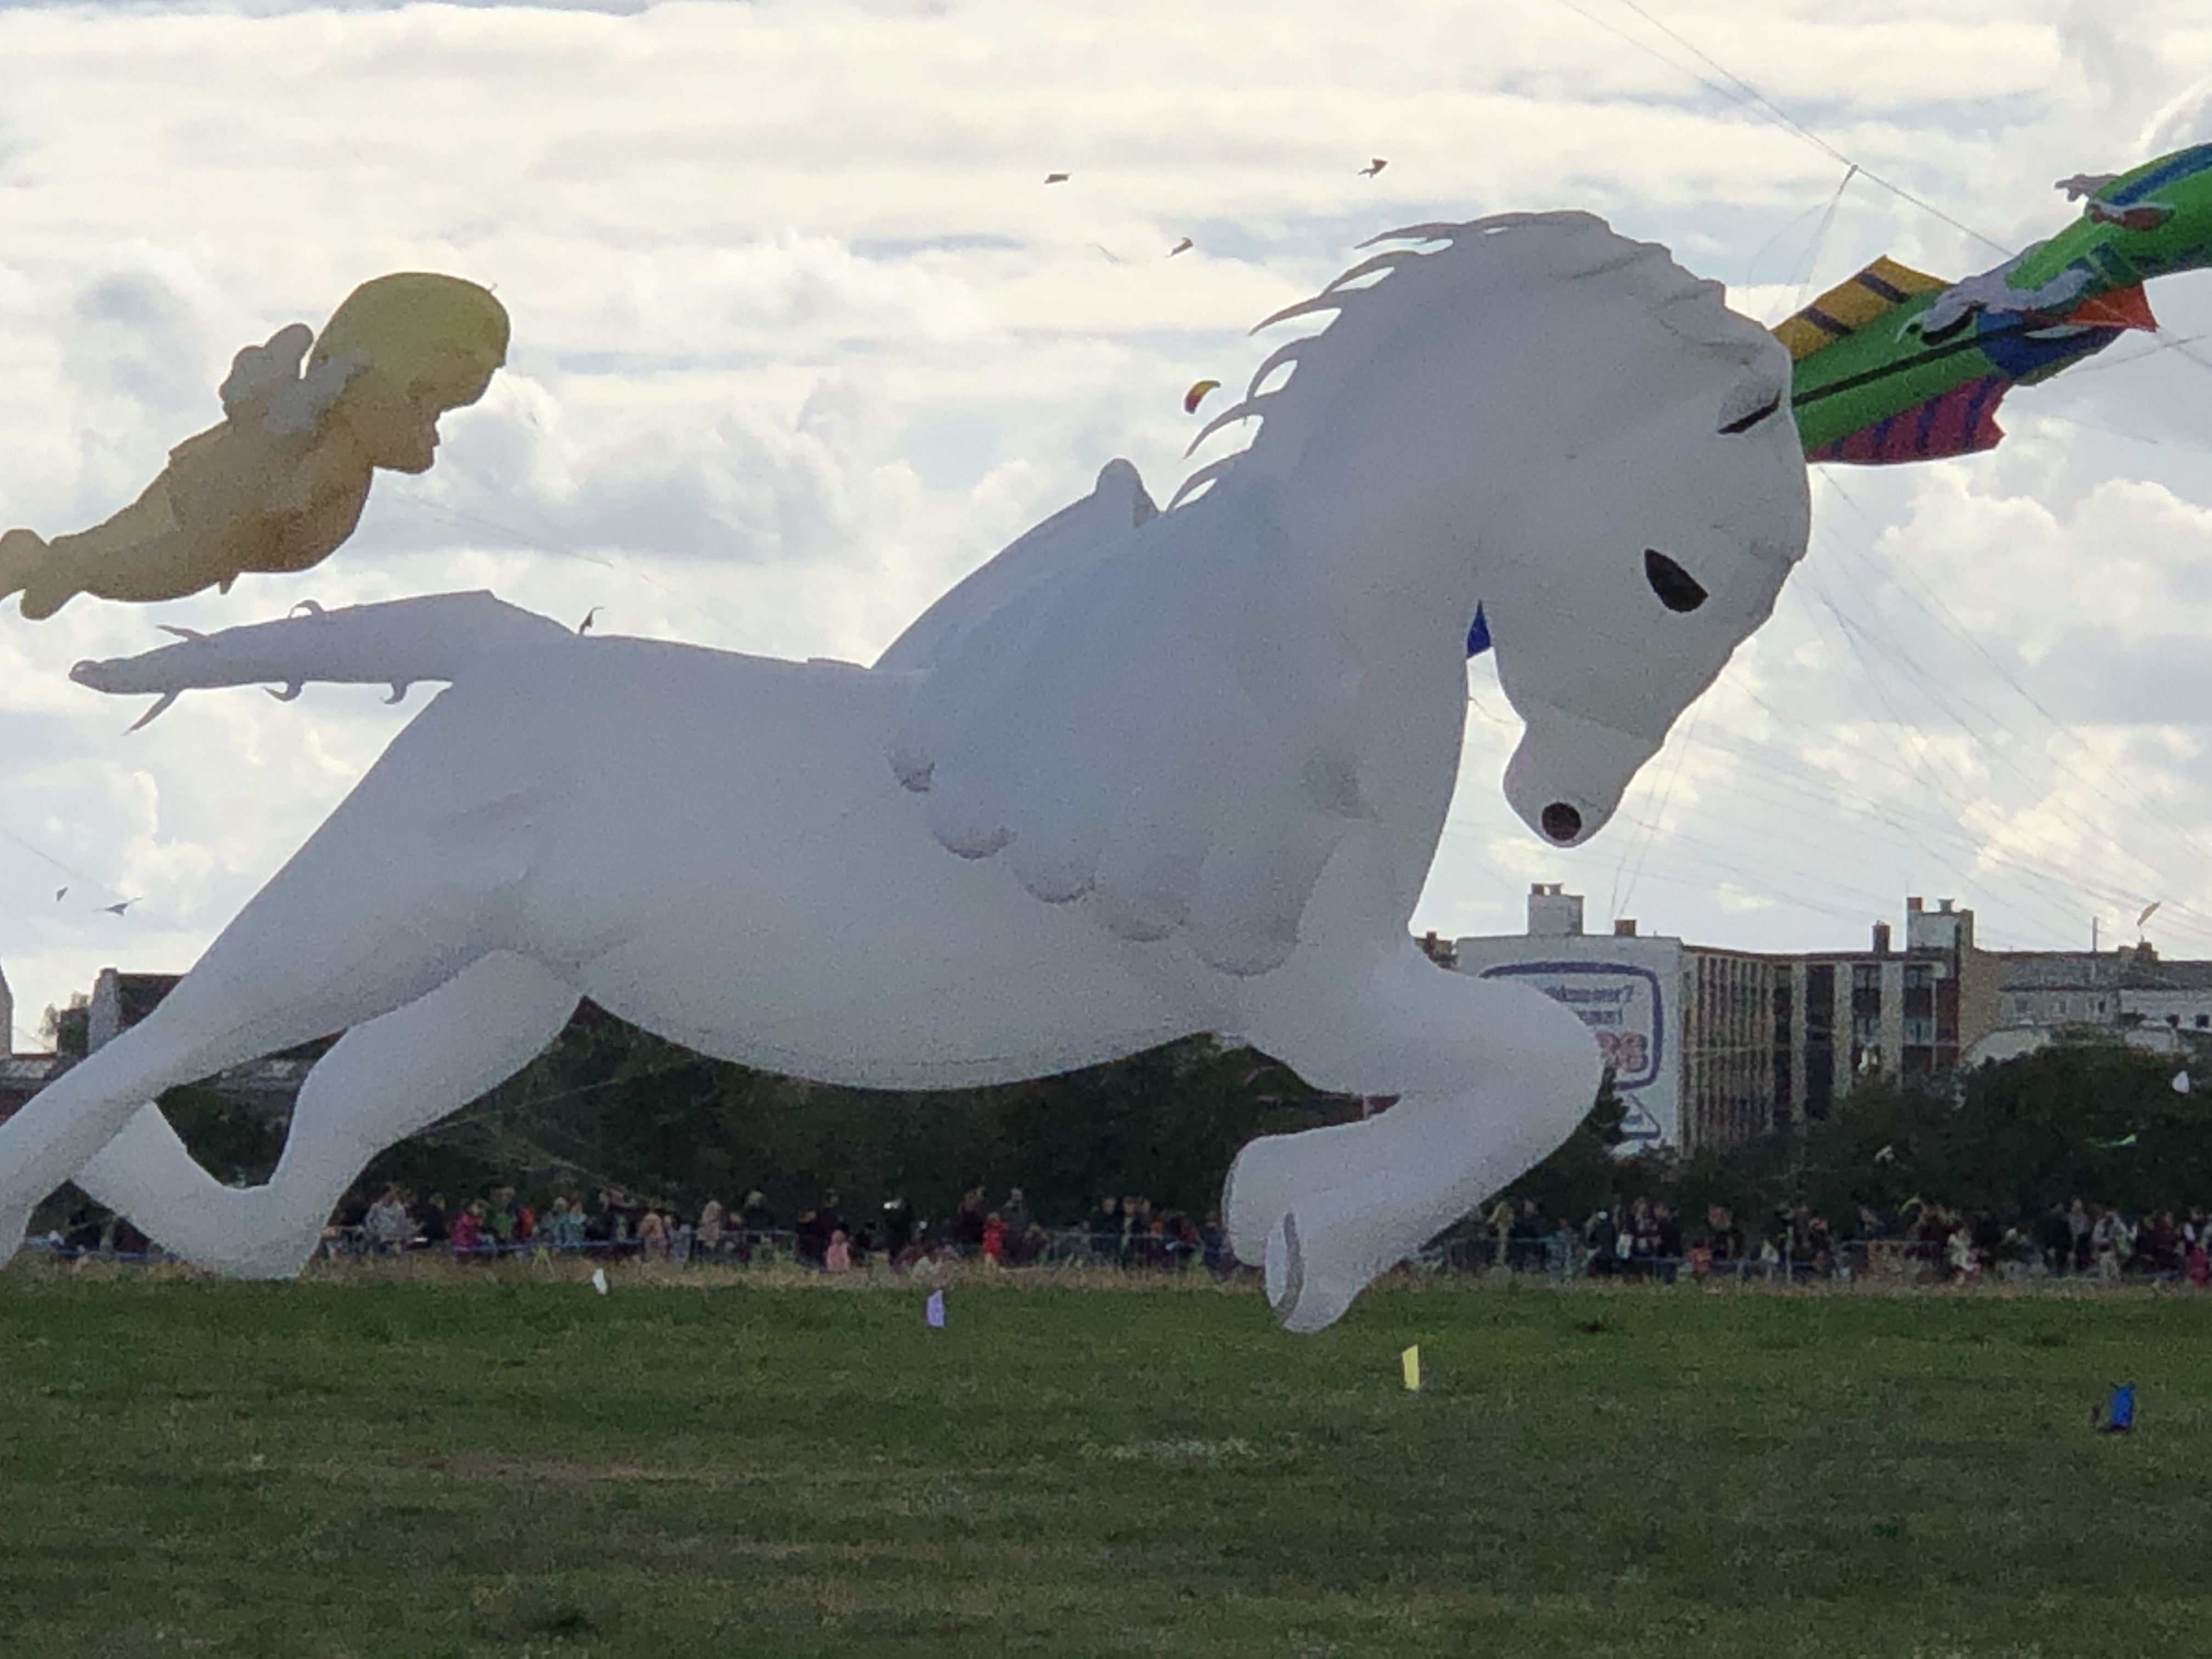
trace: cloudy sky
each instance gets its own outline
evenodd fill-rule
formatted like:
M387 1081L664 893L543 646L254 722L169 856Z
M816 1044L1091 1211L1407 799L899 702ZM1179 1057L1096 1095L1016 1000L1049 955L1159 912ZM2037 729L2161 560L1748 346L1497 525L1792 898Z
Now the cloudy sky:
M1947 276L1980 269L2066 222L2050 181L2212 137L2212 15L2198 0L1260 0L613 5L286 5L0 7L0 523L76 530L128 501L179 440L211 422L229 355L390 269L445 270L495 285L517 328L511 362L481 405L451 416L434 474L381 480L360 534L320 570L157 609L78 603L43 625L0 617L0 959L19 996L17 1042L102 965L181 969L340 797L414 709L330 687L282 706L252 690L198 694L135 736L132 709L70 684L69 665L157 644L155 623L223 627L287 609L478 586L566 620L602 605L601 627L779 654L869 658L932 596L1125 454L1164 501L1186 467L1181 392L1201 374L1237 386L1268 348L1245 329L1347 265L1358 240L1405 222L1572 205L1662 243L1766 322L1884 252ZM1486 665L1472 669L1468 768L1417 925L1454 934L1518 930L1528 882L1557 879L1650 930L1750 949L1845 946L1913 892L1973 904L1986 943L2072 946L2163 900L2150 933L2170 955L2212 948L2212 275L2154 288L2165 329L2007 404L2003 448L1970 461L1816 477L1814 547L1778 608L1589 848L1547 851L1504 809L1498 781L1516 726Z

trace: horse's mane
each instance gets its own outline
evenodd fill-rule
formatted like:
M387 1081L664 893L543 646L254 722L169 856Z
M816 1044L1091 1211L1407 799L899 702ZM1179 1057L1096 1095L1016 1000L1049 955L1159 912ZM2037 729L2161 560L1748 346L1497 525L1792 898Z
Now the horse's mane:
M1659 325L1690 343L1752 362L1769 337L1757 325L1728 309L1722 284L1695 277L1678 265L1664 246L1623 238L1597 216L1577 211L1503 214L1468 222L1424 223L1385 232L1358 246L1383 248L1337 276L1317 294L1263 319L1252 332L1307 316L1330 314L1326 328L1285 342L1259 365L1241 398L1206 423L1185 453L1193 453L1213 434L1236 423L1258 418L1263 425L1255 441L1299 436L1328 401L1327 392L1364 367L1380 342L1421 323L1435 305L1480 291L1504 294L1575 280L1601 278L1642 301ZM1171 508L1235 466L1249 451L1240 450L1200 466L1184 479L1168 505ZM1290 378L1267 384L1285 369Z

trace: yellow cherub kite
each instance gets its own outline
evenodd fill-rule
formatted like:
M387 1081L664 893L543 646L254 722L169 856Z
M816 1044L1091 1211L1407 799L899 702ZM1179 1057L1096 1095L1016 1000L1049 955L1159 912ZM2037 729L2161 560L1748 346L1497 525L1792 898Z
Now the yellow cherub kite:
M167 466L134 503L93 529L48 541L23 528L0 536L0 600L20 591L24 617L47 618L78 593L148 603L230 586L240 573L304 571L326 558L353 532L367 500L374 468L422 474L433 465L440 415L477 401L504 361L510 331L506 311L488 290L460 278L402 272L364 283L337 309L319 338L297 323L238 353L220 391L225 421L176 447Z

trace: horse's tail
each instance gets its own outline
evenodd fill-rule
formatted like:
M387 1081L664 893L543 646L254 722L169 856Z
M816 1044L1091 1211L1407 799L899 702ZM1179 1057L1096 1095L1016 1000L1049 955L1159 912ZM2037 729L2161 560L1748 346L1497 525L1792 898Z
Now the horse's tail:
M77 663L70 672L74 682L114 695L152 694L160 699L131 729L136 730L167 709L184 690L257 684L272 686L272 695L289 701L308 683L390 684L396 703L415 681L453 683L477 662L512 648L574 637L559 623L481 591L416 597L328 611L307 603L306 614L204 635L169 626L181 642L133 657Z

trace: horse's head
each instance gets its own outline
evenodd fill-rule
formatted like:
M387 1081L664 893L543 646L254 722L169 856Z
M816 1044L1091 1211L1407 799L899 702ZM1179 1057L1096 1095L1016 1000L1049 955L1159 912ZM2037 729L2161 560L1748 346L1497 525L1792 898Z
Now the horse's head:
M1639 768L1658 750L1676 717L1713 682L1736 647L1768 617L1784 578L1805 549L1809 516L1806 467L1788 407L1790 359L1771 333L1723 307L1717 285L1692 283L1664 260L1677 280L1634 358L1600 381L1587 426L1507 503L1480 538L1480 602L1504 689L1526 727L1504 777L1509 803L1549 843L1568 847L1584 842L1607 823Z
M1425 651L1449 658L1479 613L1526 732L1505 775L1509 800L1553 845L1577 845L1601 828L1682 710L1713 681L1737 644L1765 620L1809 532L1806 467L1789 407L1791 360L1772 333L1728 309L1721 286L1691 276L1660 246L1624 239L1595 216L1567 211L1416 227L1376 240L1428 245L1383 250L1275 319L1334 313L1324 331L1284 344L1261 367L1246 397L1206 428L1264 417L1249 450L1203 466L1183 482L1178 501L1216 477L1265 479L1312 545L1341 554L1347 591L1401 630L1387 649L1413 650L1407 628L1423 633Z
M1765 620L1808 532L1806 471L1786 407L1789 361L1778 343L1771 356L1723 378L1713 374L1613 434L1563 461L1521 495L1486 542L1481 599L1503 687L1526 727L1504 778L1508 801L1532 828L1556 846L1578 845L1606 823L1638 769L1659 749L1676 717L1715 679L1738 644Z

